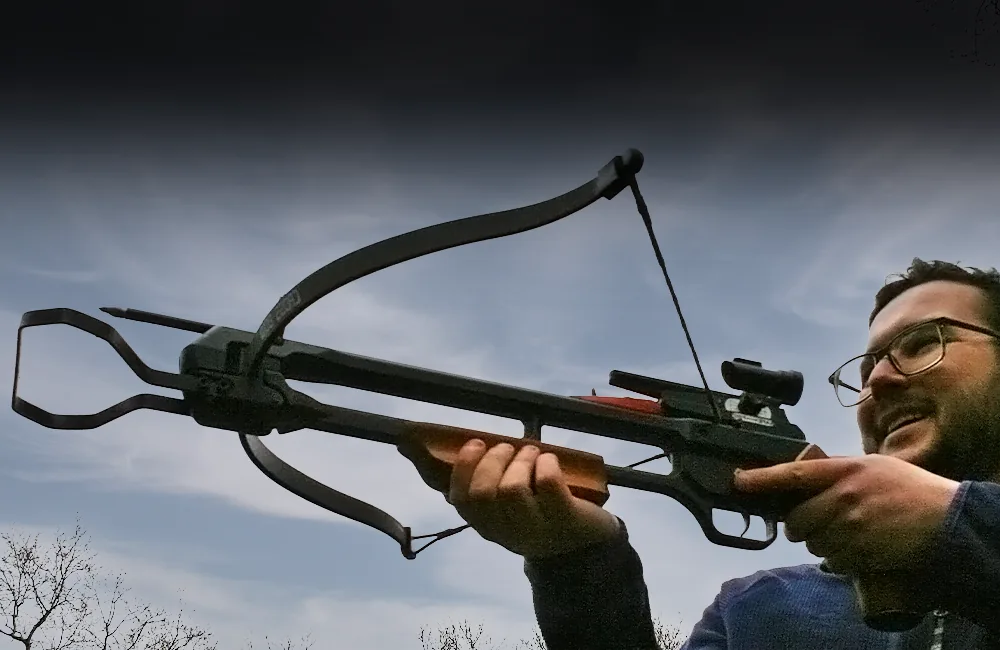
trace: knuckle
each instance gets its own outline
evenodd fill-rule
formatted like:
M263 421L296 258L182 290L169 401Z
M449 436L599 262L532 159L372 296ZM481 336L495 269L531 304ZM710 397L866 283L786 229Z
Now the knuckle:
M465 503L481 503L491 501L495 499L497 492L497 488L487 485L471 485L464 499Z
M550 453L545 453L538 456L535 461L536 471L539 477L543 476L547 477L556 477L560 475L562 470L557 455Z
M509 464L505 473L504 479L509 480L511 476L516 476L520 479L525 480L537 471L537 465L536 458L530 454L518 454Z
M494 457L509 457L513 455L515 451L513 445L506 443L499 443L491 448L487 453L488 454Z
M485 445L481 440L476 439L467 441L460 449L458 455L460 462L475 463L486 451Z
M533 460L540 455L540 451L537 446L528 444L522 447L519 451L517 457L522 460Z
M560 475L557 473L538 473L535 478L535 488L552 489L558 487L560 483Z
M862 530L866 524L866 514L864 509L860 507L852 507L847 509L843 517L843 527L849 532L856 532Z
M526 481L519 480L502 482L497 490L497 498L506 501L522 501L532 497L533 493Z
M852 511L858 509L864 500L864 490L857 480L848 480L842 482L837 491L837 499L841 507Z
M490 500L495 496L495 489L490 489L490 485L480 482L473 482L465 488L454 491L449 495L452 505L472 506L474 507Z
M795 485L805 485L807 481L806 467L802 465L797 464L790 467L790 480Z

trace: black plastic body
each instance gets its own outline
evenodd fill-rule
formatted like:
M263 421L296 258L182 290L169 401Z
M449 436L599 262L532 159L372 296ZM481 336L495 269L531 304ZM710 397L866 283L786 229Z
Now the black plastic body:
M776 406L763 407L764 416L749 417L737 411L741 395L713 391L713 395L723 407L724 421L714 423L702 389L651 378L640 379L656 383L668 412L661 416L615 408L583 400L404 365L286 340L270 349L264 365L275 378L339 385L519 420L538 434L539 427L552 426L647 445L668 453L674 466L674 479L667 482L662 474L609 465L609 483L636 489L666 493L686 501L708 519L715 508L778 519L790 506L784 499L754 499L731 489L732 472L738 467L766 466L794 460L808 444L801 430ZM215 386L231 386L233 401L214 393L208 401L200 391L186 396L196 420L206 426L233 430L247 424L245 415L233 422L232 413L271 414L270 429L314 428L395 445L405 421L316 403L308 417L299 408L282 418L280 404L313 404L279 380L255 397L238 394L238 373L253 335L244 331L216 326L184 349L179 359L182 375L212 378ZM642 377L614 370L612 379ZM760 540L743 539L739 543L753 545Z

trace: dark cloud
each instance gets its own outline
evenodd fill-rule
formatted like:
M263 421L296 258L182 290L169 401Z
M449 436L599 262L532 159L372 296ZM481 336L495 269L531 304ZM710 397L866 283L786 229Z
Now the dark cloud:
M177 101L246 99L259 105L283 97L304 103L322 98L359 94L384 105L429 106L436 109L462 101L518 104L587 97L591 103L627 101L630 88L730 84L750 78L775 84L801 100L808 95L849 106L851 93L876 92L888 97L909 88L911 93L954 95L962 85L978 88L997 77L989 74L997 32L997 0L887 0L877 3L850 0L834 3L714 1L710 3L643 0L591 1L515 0L499 3L469 3L456 0L268 3L246 3L229 0L191 1L170 3L135 3L116 9L95 9L93 3L32 3L17 16L8 13L1 51L18 62L7 71L16 75L22 99L53 87L120 99L169 94Z
M287 205L301 196L356 196L361 186L389 184L410 209L459 215L508 206L511 186L540 198L591 173L627 146L639 147L647 156L646 178L663 174L647 191L674 197L711 176L726 187L725 196L742 215L751 207L770 214L758 188L771 184L803 192L829 175L828 153L844 143L902 138L925 152L946 148L961 159L991 156L1000 86L989 46L998 41L997 0L904 0L816 2L735 2L510 0L499 3L471 3L454 0L271 3L189 0L171 3L136 3L113 11L88 4L31 3L0 21L0 52L10 65L0 67L0 190L7 198L0 222L18 223L29 195L37 213L52 217L104 192L125 216L138 213L123 188L132 187L141 206L149 193L186 196L203 186L202 202L217 200L223 213L265 213L248 188L267 188Z

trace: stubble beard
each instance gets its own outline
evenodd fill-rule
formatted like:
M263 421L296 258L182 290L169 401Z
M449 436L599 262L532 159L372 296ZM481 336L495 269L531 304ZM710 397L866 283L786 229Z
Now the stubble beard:
M1000 376L983 391L977 394L965 393L954 398L948 406L946 420L938 422L939 429L936 442L921 465L930 472L956 481L986 481L1000 483Z

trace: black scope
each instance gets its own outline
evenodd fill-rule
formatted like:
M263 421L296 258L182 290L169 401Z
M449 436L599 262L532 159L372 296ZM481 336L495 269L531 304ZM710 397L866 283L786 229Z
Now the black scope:
M770 398L787 405L793 406L800 400L804 386L804 379L802 373L795 371L778 371L764 369L761 363L744 359L736 358L732 361L726 361L722 363L721 370L723 378L727 385L734 389Z

